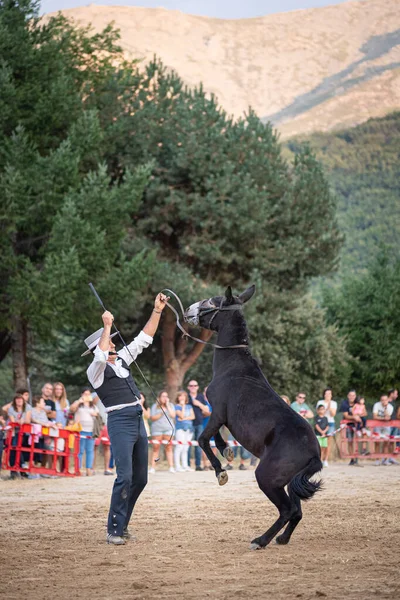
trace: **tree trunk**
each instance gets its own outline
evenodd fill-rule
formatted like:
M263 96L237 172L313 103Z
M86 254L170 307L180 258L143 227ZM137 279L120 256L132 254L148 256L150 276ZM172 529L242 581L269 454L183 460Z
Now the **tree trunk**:
M21 317L13 317L12 320L11 343L11 347L13 367L13 376L15 389L27 387L27 324Z
M7 330L3 330L1 331L0 332L0 362L2 362L6 357L11 349L11 335L9 331Z
M162 346L165 374L165 382L168 393L172 401L175 401L176 395L179 389L182 389L184 377L189 369L196 361L204 349L205 345L197 342L190 346L187 338L180 336L176 336L176 322L174 314L170 311L164 311L162 329ZM202 330L199 338L207 342L211 337L213 332L206 330ZM183 326L187 331L187 324Z

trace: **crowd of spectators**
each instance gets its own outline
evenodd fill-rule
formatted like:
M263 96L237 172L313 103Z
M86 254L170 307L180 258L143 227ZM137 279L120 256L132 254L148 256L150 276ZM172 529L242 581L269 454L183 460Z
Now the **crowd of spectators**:
M0 408L0 465L3 448L5 427L10 423L20 424L35 424L49 428L70 428L79 431L80 440L79 463L82 475L93 476L97 449L99 445L103 445L104 475L114 475L112 450L107 431L107 414L98 396L88 388L83 389L79 399L70 404L65 387L61 382L47 383L42 386L41 394L31 398L28 389L19 389L11 402ZM305 392L298 392L293 402L286 396L280 396L288 405L312 425L321 447L321 456L324 467L328 467L335 436L341 419L346 420L346 436L350 452L356 442L361 444L361 454L368 456L369 443L374 444L375 452L392 453L400 444L392 437L400 434L389 422L394 419L400 419L400 406L396 407L398 389L391 389L373 405L372 414L368 415L364 397L358 396L355 390L349 390L347 397L339 403L333 399L333 390L327 387L313 408L307 403ZM213 409L207 399L207 388L201 392L197 381L190 380L186 390L180 390L173 403L165 389L158 394L158 401L150 407L142 393L141 401L145 426L152 448L149 473L155 473L161 449L165 451L169 472L202 471L212 468L207 458L198 445L193 448L189 443L198 440L206 425ZM54 449L54 437L47 435L37 435L35 445L39 451L34 455L35 464L46 468L47 455L39 450ZM240 455L239 470L245 470L255 466L258 460L242 447L234 447L234 453ZM15 472L16 453L10 452L11 478L36 476ZM367 425L368 416L383 423L369 432ZM399 464L397 460L393 457L376 460L377 465ZM28 468L28 455L22 451L20 461L21 468ZM233 440L228 430L220 432L229 441ZM18 428L15 428L11 445L16 443ZM357 466L359 460L351 458L350 465ZM23 446L28 444L28 435L23 435ZM167 443L174 438L178 443L173 446ZM234 468L230 463L224 469Z
M349 390L347 396L341 403L338 410L338 404L333 398L332 388L326 388L323 393L322 398L316 403L315 414L306 402L306 394L302 392L297 393L295 402L291 403L286 396L282 397L295 411L314 425L314 430L321 446L321 457L325 468L329 466L328 461L337 427L337 413L341 414L341 419L347 421L346 428L346 436L348 443L349 454L353 453L354 445L358 443L358 438L370 438L374 445L376 453L394 453L395 449L399 446L399 442L390 440L395 436L400 435L400 430L390 425L391 420L400 419L400 406L396 407L396 402L398 398L398 392L397 388L390 389L388 393L382 394L379 401L374 403L371 414L369 416L364 397L358 395L355 389ZM376 466L383 465L400 464L393 456L376 460ZM382 426L376 427L371 432L367 427L367 417L377 421L382 421ZM368 448L368 442L362 441L361 455L367 456L370 452ZM350 466L360 466L357 458L350 459Z

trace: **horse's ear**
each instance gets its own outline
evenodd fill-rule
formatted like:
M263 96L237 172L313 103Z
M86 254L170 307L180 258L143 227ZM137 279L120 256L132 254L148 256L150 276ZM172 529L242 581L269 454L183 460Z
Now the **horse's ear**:
M255 286L254 284L247 288L241 295L240 293L239 298L242 302L242 303L246 303L249 299L250 300L253 295L255 291Z
M232 286L228 286L225 292L225 297L228 302L232 302L233 298L231 287Z

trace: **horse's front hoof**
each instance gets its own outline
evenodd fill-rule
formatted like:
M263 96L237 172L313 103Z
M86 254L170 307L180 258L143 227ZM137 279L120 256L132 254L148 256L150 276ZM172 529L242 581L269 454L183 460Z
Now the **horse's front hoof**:
M248 548L252 551L256 550L263 549L263 546L259 545L260 544L256 543L253 541L252 543L251 541L250 548Z
M225 459L229 462L232 462L234 459L234 453L232 449L233 448L228 447L223 451L223 455Z
M226 471L221 471L221 472L217 474L218 482L220 486L225 485L228 481L228 475Z

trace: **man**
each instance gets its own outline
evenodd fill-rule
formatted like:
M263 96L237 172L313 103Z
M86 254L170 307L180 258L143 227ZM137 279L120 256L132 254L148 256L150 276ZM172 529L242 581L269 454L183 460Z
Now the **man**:
M395 416L392 418L396 418L396 415L399 412L400 408L396 406L396 402L398 398L398 390L397 388L393 388L388 391L388 395L389 403L392 403L393 409L393 413ZM399 435L399 430L395 427L391 427L391 431L390 434L391 436L395 436ZM397 446L399 445L398 441L395 445Z
M296 401L291 404L291 408L296 412L306 419L311 419L315 416L313 412L305 402L306 398L306 394L303 392L299 392L296 396Z
M56 419L56 405L53 399L53 385L47 381L42 388L41 395L45 402L45 411L46 409L48 420L52 421Z
M375 433L388 440L391 433L391 428L389 422L391 420L394 409L393 405L389 401L389 396L385 394L380 396L380 401L375 403L373 407L373 418L379 421L383 421L382 426L373 428ZM383 465L398 464L398 461L390 457L381 461L377 458L376 465L382 464ZM382 445L382 453L389 453L389 441L384 441ZM375 447L376 452L380 451L381 442L376 442Z
M208 407L208 404L203 395L204 394L199 393L199 386L196 380L191 380L188 385L189 399L189 403L193 408L195 416L193 423L194 434L193 439L197 441L204 429L204 419L209 416L210 416L211 412ZM196 471L203 471L201 464L202 452L201 447L197 446L195 448L195 459ZM190 459L190 447L189 446L188 457ZM190 465L190 460L188 462Z
M340 407L340 410L343 414L343 419L349 421L346 430L346 435L348 442L348 448L349 454L353 452L354 448L353 442L354 438L355 430L356 423L362 423L361 416L357 415L353 415L352 410L354 406L357 395L355 390L350 390L347 395L347 399L343 400ZM349 465L352 466L360 466L357 458L351 458Z
M107 529L107 542L116 545L123 545L132 536L127 529L136 502L147 483L148 457L148 445L147 436L142 417L143 411L140 402L140 392L129 370L129 366L143 350L151 344L159 323L162 312L169 298L159 293L155 299L153 312L144 328L132 342L117 353L112 339L116 334L110 335L114 317L109 311L105 311L102 316L104 327L87 338L85 342L89 349L83 355L93 352L94 356L93 361L87 370L88 379L104 406L108 416L107 425L116 465L117 474L112 493Z

